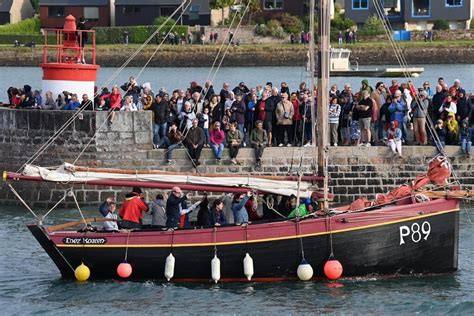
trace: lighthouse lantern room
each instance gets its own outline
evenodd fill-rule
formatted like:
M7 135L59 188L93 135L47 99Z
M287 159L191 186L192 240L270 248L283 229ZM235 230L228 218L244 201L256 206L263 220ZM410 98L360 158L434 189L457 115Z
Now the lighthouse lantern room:
M42 86L44 95L48 90L52 92L54 98L65 91L77 94L80 101L83 94L87 94L91 100L94 96L94 87L99 67L96 63L96 54L95 31L91 30L78 30L76 26L76 20L71 14L65 18L64 29L48 29L44 31L44 53L42 67L43 71ZM55 38L55 43L51 43L51 38ZM87 42L90 38L90 44Z

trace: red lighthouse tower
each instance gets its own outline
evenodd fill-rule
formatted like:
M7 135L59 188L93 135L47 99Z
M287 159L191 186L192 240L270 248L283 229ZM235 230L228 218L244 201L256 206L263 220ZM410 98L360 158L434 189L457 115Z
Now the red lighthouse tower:
M77 30L75 18L71 14L65 18L64 29L53 29L45 30L45 39L43 63L41 65L43 72L42 84L43 92L51 91L55 97L64 91L77 94L80 99L83 94L87 94L91 100L94 95L94 87L99 67L96 63L95 31L89 30ZM49 44L47 40L55 36L56 44ZM91 40L91 44L86 43L88 38Z

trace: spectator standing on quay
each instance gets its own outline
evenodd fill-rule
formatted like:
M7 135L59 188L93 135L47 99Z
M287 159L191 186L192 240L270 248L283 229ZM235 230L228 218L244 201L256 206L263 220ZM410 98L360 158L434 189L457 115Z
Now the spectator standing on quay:
M188 131L186 137L186 147L188 151L189 156L194 166L197 166L201 164L199 161L204 142L204 133L202 129L198 125L198 119L194 118L192 122L192 126Z
M413 120L415 139L415 145L426 145L427 143L426 130L425 126L426 124L426 120L427 110L429 106L429 101L427 97L428 96L427 92L424 90L420 92L418 100L415 98L412 102L411 107L411 111L413 115Z
M292 126L293 122L294 108L292 103L288 99L288 93L282 93L280 102L277 104L276 111L275 116L276 114L277 126L277 138L278 146L280 147L284 146L285 140L285 135L286 133L287 142L286 146L291 146L293 139Z
M371 145L370 143L371 137L371 132L370 127L372 116L373 101L369 96L369 90L365 89L361 90L362 98L356 108L358 112L360 128L361 128L361 137L362 145L367 147Z
M474 139L474 128L469 128L469 123L467 119L465 119L461 122L460 135L460 140L461 150L462 154L467 155L467 157L470 157L472 148L472 143Z
M155 96L155 99L151 106L150 110L152 110L153 114L154 123L153 134L154 132L153 139L154 147L157 148L161 147L164 143L164 139L166 134L167 128L167 121L170 113L170 109L168 103L163 100L163 93L160 93Z
M336 97L332 97L330 101L328 113L329 114L330 136L330 142L334 147L338 147L337 141L338 143L338 128L340 115L341 111L341 107L338 103L338 98Z

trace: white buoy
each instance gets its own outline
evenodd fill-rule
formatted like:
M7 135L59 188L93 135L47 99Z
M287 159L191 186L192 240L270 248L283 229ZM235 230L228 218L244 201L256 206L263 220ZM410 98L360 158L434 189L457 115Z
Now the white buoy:
M220 280L221 276L220 269L220 259L219 259L216 254L213 259L211 261L211 274L212 280L216 283Z
M252 258L247 252L246 255L243 260L244 274L247 278L249 282L250 281L254 273L253 259Z
M164 275L168 282L174 276L175 260L175 259L171 252L166 259L165 266Z
M311 279L313 275L313 269L309 263L304 259L303 259L297 269L297 273L298 277L301 281L307 281Z

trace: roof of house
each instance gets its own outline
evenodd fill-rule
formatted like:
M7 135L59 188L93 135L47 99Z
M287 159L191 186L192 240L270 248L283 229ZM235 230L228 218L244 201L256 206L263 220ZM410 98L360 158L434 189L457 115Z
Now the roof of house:
M39 0L39 5L42 6L53 6L51 5L59 6L61 5L66 6L70 6L74 5L74 6L103 5L108 5L110 1L108 0Z
M0 12L9 12L11 8L13 1L14 0L0 0Z

